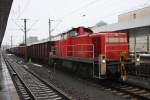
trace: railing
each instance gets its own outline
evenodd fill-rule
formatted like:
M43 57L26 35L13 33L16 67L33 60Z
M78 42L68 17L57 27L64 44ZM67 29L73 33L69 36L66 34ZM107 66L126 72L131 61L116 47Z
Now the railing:
M71 53L72 53L72 56L77 56L82 55L80 56L84 55L83 56L87 54L91 54L92 56L90 57L94 58L94 45L92 44L79 44L75 45L67 45L65 46L67 47L66 54ZM70 51L67 49L72 49ZM69 48L70 47L72 48ZM67 54L67 56L68 56L68 55Z
M124 48L127 48L127 50L129 45L128 44L106 44L106 46L105 46L105 52L120 52L120 51L125 51ZM109 49L108 51L107 47L116 47L114 49ZM126 46L126 47L125 47ZM116 48L117 47L117 48ZM107 50L106 49L107 49Z
M90 56L90 58L94 58L94 44L78 44L74 45L66 45L62 48L60 48L64 50L58 51L59 49L59 47L57 46L54 48L53 48L52 52L56 52L54 53L59 52L60 54L60 52L64 54L64 56L68 56L81 57L86 57L86 55L88 59ZM91 53L91 56L90 55Z

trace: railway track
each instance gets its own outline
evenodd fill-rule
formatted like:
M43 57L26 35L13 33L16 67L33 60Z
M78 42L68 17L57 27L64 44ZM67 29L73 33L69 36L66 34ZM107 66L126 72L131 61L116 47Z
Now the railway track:
M96 79L92 80L88 80L79 78L80 79L76 78L79 80L85 83L86 84L94 86L98 88L104 88L104 90L111 92L115 95L117 95L129 100L150 100L150 89L138 86L139 85L134 85L130 83L120 81L110 80L96 80L98 79L94 80Z
M116 94L128 99L145 100L150 100L150 90L148 89L137 86L124 82L111 82L113 81L109 82L111 81L107 81L103 83L100 84L105 87L105 90L108 90Z
M73 98L69 96L57 88L53 85L46 82L36 75L35 74L28 71L21 66L23 65L18 64L15 60L11 59L8 55L4 54L3 53L3 57L7 65L11 75L12 75L12 78L15 84L15 86L16 86L21 99L24 100L73 100Z
M91 84L97 87L102 86L103 86L106 91L109 91L116 95L117 95L130 100L150 100L150 90L148 89L137 86L127 83L123 82L119 82L107 80L98 81L98 83L96 80L96 84L94 81L94 83L90 81L83 80L81 79L83 82L86 82L86 84ZM15 62L19 61L17 60L15 61L13 62ZM27 97L26 94L25 96Z
M82 79L78 79L81 81L87 84L94 86L98 88L104 88L104 90L111 92L115 95L117 95L129 100L150 100L150 90L146 88L141 87L134 85L131 84L126 82L122 82L111 80L113 81L107 80L93 80L92 82L88 80Z

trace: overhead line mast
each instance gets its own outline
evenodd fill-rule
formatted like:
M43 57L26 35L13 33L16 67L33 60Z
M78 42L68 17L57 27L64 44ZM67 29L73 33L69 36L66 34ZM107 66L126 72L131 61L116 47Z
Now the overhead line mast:
M27 19L24 19L24 28L25 40L25 61L27 61L28 60L27 55L27 39L26 41L27 35L27 28L26 27Z
M49 41L51 41L51 22L55 20L53 20L49 19Z
M12 36L11 34L11 49L13 47L13 43Z

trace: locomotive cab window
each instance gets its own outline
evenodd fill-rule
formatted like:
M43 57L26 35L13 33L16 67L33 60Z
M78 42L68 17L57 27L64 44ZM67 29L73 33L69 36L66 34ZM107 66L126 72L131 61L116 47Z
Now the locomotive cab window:
M71 34L69 35L73 37L77 36L78 33L76 31L72 31L68 33Z

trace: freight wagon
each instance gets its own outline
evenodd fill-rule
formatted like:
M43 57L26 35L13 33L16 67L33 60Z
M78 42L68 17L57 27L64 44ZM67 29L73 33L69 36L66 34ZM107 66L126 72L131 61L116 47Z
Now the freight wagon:
M32 58L31 59L45 63L47 63L49 58L49 52L51 52L51 48L54 44L54 42L52 41L47 41L45 42L40 42L32 44L27 46L28 50L27 48L28 56L28 58Z

